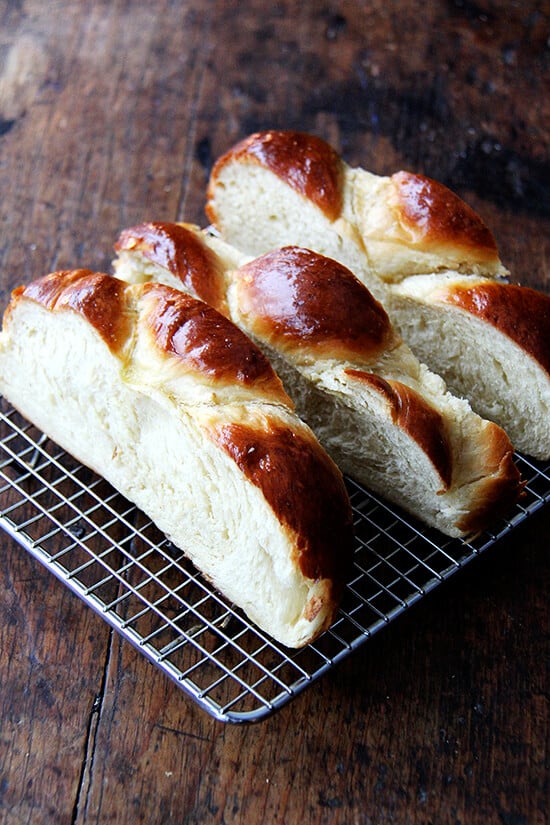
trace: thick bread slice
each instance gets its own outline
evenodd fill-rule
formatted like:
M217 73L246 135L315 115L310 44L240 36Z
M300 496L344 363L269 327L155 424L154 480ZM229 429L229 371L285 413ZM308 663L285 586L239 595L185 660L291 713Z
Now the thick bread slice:
M343 470L356 479L449 535L460 536L482 529L514 502L520 491L519 474L513 462L511 445L503 430L473 413L467 402L450 396L441 380L420 364L392 327L383 308L351 272L333 260L301 248L285 248L249 261L226 243L187 224L150 223L124 230L117 242L116 275L133 282L158 281L201 295L215 296L216 305L258 343L271 360L302 415Z
M260 132L237 144L215 163L208 189L207 215L225 239L248 254L257 255L288 244L305 246L332 257L349 267L383 304L403 338L430 369L443 375L451 391L466 396L474 409L506 429L518 449L538 458L550 457L548 413L550 378L547 362L539 357L550 337L547 295L506 284L500 278L508 273L500 262L494 239L478 215L449 189L420 175L403 172L385 178L360 169L351 169L322 139L297 132ZM471 289L481 288L479 277L495 283L494 293L507 312L474 313L473 304L459 313L453 301L436 298L439 282L448 295L453 277L461 291L466 283L459 276L472 277ZM542 423L534 427L528 424L529 419ZM528 303L530 318L523 314Z
M377 293L380 288L375 278L391 283L414 274L451 269L494 277L508 274L499 258L494 238L477 213L447 187L422 175L401 171L389 177L381 176L347 165L332 147L316 136L298 132L273 130L253 134L226 152L214 165L208 186L206 210L209 219L227 241L249 254L258 255L275 248L290 244L305 246L340 261Z
M18 410L70 453L102 475L147 514L214 584L266 632L287 646L298 647L312 640L331 623L341 594L352 553L351 507L341 474L310 431L296 416L281 384L265 357L237 328L209 306L185 294L159 285L129 285L105 274L78 270L52 274L14 292L5 315L0 341L0 390Z

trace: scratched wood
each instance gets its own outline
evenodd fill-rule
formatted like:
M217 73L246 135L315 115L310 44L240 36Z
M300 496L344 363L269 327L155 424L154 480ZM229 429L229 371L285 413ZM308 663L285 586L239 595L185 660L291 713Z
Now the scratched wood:
M109 267L113 242L122 226L148 219L182 219L204 223L204 189L214 157L252 130L271 126L301 128L324 136L351 162L384 174L408 167L445 181L478 209L493 229L514 280L550 290L548 266L549 177L548 6L543 2L440 1L283 3L161 0L148 4L123 0L88 2L5 0L0 3L0 282L3 300L14 285L54 269L74 266ZM544 825L548 806L548 514L543 514L416 607L277 715L258 725L232 728L213 721L12 542L2 536L3 563L0 581L0 820L7 825L118 823L301 823Z

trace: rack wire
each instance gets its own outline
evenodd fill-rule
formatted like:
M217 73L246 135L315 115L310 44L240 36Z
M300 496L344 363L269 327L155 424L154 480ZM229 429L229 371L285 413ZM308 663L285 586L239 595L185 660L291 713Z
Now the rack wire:
M525 495L508 518L469 542L447 538L411 519L350 479L346 479L353 507L356 545L353 569L340 610L331 628L315 642L297 651L280 646L247 620L243 614L220 595L142 513L93 472L76 461L1 400L0 411L0 527L31 554L217 720L240 723L258 721L274 713L415 603L520 524L550 500L550 467L515 456L526 483Z

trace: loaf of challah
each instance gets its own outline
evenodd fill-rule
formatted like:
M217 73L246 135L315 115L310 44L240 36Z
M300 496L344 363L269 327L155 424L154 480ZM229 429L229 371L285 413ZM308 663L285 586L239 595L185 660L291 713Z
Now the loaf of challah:
M258 255L288 244L304 246L338 260L351 270L385 306L396 328L424 364L443 377L451 393L465 397L479 414L496 422L506 430L516 448L538 458L550 457L550 296L502 281L507 272L500 260L494 238L477 213L446 187L424 176L402 171L386 178L346 164L331 146L313 135L287 131L265 131L250 136L225 153L214 165L208 188L207 215L224 239L249 255Z
M119 255L113 264L118 277L133 282L162 282L207 299L247 333L269 357L301 414L342 469L361 483L451 536L461 536L484 528L517 499L520 489L519 475L513 460L511 443L501 428L475 415L467 402L449 395L442 380L421 365L393 328L382 306L347 268L331 259L302 248L286 247L255 259L246 258L228 244L194 226L156 222L123 230L115 246Z
M129 285L106 274L78 270L54 273L14 291L5 315L0 341L0 391L20 412L76 458L106 478L117 490L143 510L222 592L266 632L285 645L299 647L312 640L331 623L349 570L352 550L351 504L341 474L309 429L297 418L281 383L264 355L228 320L202 301L159 284Z

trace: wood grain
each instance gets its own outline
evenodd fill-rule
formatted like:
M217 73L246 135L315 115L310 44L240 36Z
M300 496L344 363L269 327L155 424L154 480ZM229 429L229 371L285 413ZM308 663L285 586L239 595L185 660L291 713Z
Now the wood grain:
M479 210L495 233L514 279L549 291L549 9L544 2L502 3L443 0L433 3L327 0L317 4L162 0L151 5L125 0L86 2L0 1L0 261L2 301L16 284L61 267L109 268L114 240L122 227L145 220L184 219L204 224L204 188L214 158L238 139L259 127L288 127L309 130L329 140L350 161L384 174L404 168L429 174L452 187ZM548 807L548 514L544 513L417 606L275 716L257 726L224 726L211 719L4 535L0 583L0 821L6 825L90 825L94 823L269 823L545 825Z

